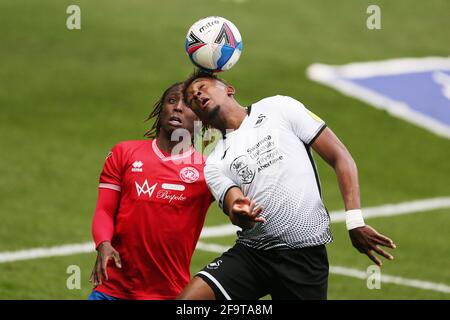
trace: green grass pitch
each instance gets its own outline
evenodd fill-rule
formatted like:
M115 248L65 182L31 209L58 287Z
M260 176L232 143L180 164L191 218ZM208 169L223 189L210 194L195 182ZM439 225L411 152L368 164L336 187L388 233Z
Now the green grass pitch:
M448 56L450 50L448 39L450 3L444 0L415 1L293 1L289 0L267 1L193 1L101 0L92 1L64 0L0 0L0 169L0 252L91 241L90 227L97 194L98 177L107 151L118 141L141 138L149 124L142 122L165 87L186 77L194 69L184 51L184 37L189 26L199 18L210 15L221 15L234 22L243 36L244 51L235 68L220 75L237 87L237 98L244 106L268 95L283 94L295 97L324 119L348 147L358 164L363 207L450 195L450 141L307 79L305 68L315 62L334 64L404 57ZM444 209L417 214L367 220L376 228L392 237L398 245L393 262L385 262L383 272L390 275L450 285L449 232L449 211ZM86 299L91 289L88 279L95 259L95 253L4 263L0 263L0 299ZM382 284L381 290L368 290L364 280L332 274L329 285L329 299L450 299L450 294L391 284ZM343 222L332 225L335 241L328 246L330 264L365 270L371 262L351 247ZM342 209L343 205L333 171L317 157L325 202L330 211ZM366 29L366 10L369 4L379 4L382 14L382 30ZM68 290L66 286L68 265L80 265L82 277L81 290ZM81 30L68 30L66 7L75 3L81 7ZM198 250L193 257L191 269L195 273L218 254ZM207 226L227 223L225 217L214 205L207 216ZM234 237L203 240L231 246Z

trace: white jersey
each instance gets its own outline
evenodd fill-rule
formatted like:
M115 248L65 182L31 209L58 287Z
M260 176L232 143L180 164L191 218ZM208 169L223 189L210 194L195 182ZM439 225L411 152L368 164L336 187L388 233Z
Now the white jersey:
M315 164L310 151L310 145L326 126L323 121L305 108L303 104L292 98L285 96L276 96L266 98L252 105L249 113L237 130L227 133L208 158L204 170L207 183L218 203L222 207L225 194L231 187L238 186L244 195L255 201L263 210L261 214L267 222L257 224L251 229L238 232L238 242L257 249L290 248L298 248L321 245L333 241L329 227L330 219L321 197L320 184Z

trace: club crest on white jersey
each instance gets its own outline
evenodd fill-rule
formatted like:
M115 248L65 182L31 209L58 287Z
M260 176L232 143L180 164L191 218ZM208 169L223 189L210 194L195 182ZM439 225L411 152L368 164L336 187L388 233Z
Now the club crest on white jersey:
M255 176L255 170L249 168L249 165L247 156L243 155L242 155L233 160L233 161L230 166L231 171L236 175L237 175L243 184L250 184L253 180Z

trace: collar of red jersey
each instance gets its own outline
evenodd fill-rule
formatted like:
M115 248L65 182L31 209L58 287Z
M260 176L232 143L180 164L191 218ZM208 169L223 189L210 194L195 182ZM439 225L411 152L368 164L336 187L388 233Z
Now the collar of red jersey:
M195 149L191 146L188 151L187 151L183 153L172 156L166 156L159 148L156 142L158 140L154 139L152 142L152 146L153 150L158 157L163 161L171 161L181 159L189 156L193 154L194 150Z

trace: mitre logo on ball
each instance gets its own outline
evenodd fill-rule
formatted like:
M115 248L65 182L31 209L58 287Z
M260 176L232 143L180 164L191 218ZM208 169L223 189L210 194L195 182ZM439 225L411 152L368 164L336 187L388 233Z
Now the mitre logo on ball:
M235 25L230 21L222 17L212 16L200 20L194 23L189 30L186 36L186 45L185 49L194 65L202 69L213 72L218 72L228 70L236 64L240 57L243 48L241 34Z

